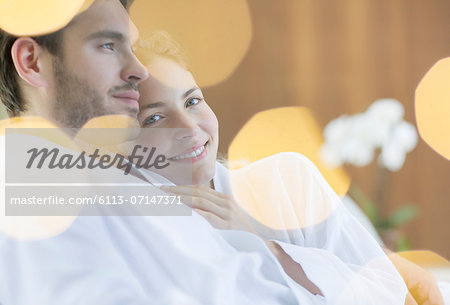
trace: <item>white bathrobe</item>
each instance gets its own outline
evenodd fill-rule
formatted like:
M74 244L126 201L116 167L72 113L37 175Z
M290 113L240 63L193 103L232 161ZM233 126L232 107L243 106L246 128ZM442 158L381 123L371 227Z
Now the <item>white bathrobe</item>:
M406 293L406 288L397 272L375 240L346 209L338 197L311 161L299 153L281 153L253 163L238 170L230 171L218 162L216 166L216 173L214 180L216 190L233 195L248 217L255 230L264 237L275 241L296 261L301 265L307 275L321 290L329 302L340 304L374 304L401 303Z
M290 167L298 169L298 189L293 192L301 195L302 206L292 207L296 213L306 213L301 222L300 228L292 228L293 220L285 220L289 230L261 230L266 237L277 239L285 251L302 266L309 278L323 291L325 298L313 295L290 279L260 237L247 232L217 230L195 212L190 216L78 216L60 233L40 239L20 240L11 235L3 225L0 234L0 304L4 305L127 304L329 304L403 304L406 288L398 274L373 241L352 218L338 207L338 199L309 160L296 153L289 161ZM220 168L215 179L217 188L226 191L225 170ZM331 213L316 225L315 219L320 209ZM242 172L237 177L251 186L253 179ZM5 217L2 209L0 223L15 222L9 217ZM259 174L257 164L250 167L249 174ZM108 176L121 174L118 169L108 169ZM283 176L273 176L273 181L283 184ZM267 175L276 174L278 160L271 171ZM142 183L139 179L129 176L130 182ZM146 176L161 181L158 177L146 172ZM6 180L2 172L2 188ZM280 215L289 211L281 209ZM289 199L289 191L284 198Z

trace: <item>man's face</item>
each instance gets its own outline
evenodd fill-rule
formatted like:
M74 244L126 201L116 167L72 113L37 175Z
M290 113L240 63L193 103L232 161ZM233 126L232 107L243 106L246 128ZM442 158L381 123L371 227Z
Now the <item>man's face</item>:
M90 119L98 116L110 114L123 114L136 117L139 108L138 101L139 97L138 84L148 77L148 73L135 56L132 50L132 45L137 38L137 30L131 22L126 11L118 0L96 0L88 10L76 17L68 27L63 31L61 49L58 55L52 57L54 79L51 90L54 100L48 103L46 111L50 118L59 125L65 127L80 127Z

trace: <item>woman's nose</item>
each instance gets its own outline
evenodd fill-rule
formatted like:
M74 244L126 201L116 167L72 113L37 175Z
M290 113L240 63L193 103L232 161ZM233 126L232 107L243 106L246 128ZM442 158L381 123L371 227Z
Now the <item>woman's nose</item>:
M176 124L172 127L176 128L176 140L180 140L184 138L194 137L198 135L199 127L195 118L192 118L187 115L179 115L176 120Z

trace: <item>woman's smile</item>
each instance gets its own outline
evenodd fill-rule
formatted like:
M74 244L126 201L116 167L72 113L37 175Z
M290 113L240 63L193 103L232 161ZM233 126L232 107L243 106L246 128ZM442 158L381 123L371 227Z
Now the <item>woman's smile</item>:
M189 161L193 163L199 161L203 159L207 156L207 148L208 140L205 144L198 146L198 145L191 148L189 153L184 153L167 159L170 161Z

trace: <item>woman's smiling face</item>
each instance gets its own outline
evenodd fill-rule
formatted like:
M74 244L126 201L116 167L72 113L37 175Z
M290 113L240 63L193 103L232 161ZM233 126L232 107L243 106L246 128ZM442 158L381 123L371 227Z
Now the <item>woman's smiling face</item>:
M140 124L144 129L142 135L138 140L138 144L156 148L156 154L162 154L168 158L169 166L162 170L156 171L176 184L203 184L208 182L213 178L215 170L215 164L218 147L218 122L215 115L204 99L202 92L198 87L191 73L172 60L164 57L156 56L148 67L150 75L149 79L139 85L141 96L139 102L140 111L138 117Z

